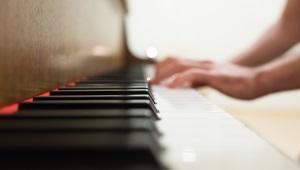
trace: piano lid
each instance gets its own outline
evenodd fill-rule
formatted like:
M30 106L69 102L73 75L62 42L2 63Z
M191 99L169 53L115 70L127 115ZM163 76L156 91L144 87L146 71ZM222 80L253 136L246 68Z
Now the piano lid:
M120 0L58 0L45 1L27 0L2 0L0 7L0 107L16 102L21 101L27 98L79 78L90 75L107 71L120 65L125 54L125 50L126 46L124 37L123 20L126 10L125 2Z

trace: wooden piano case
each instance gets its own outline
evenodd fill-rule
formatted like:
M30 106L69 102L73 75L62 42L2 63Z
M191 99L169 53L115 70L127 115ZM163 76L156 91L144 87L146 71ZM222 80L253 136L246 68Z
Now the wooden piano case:
M0 6L0 108L13 103L18 102L35 95L45 92L58 86L81 78L85 76L102 73L117 67L123 64L127 54L124 31L124 18L126 11L125 2L118 0L53 0L49 1L39 0L2 0Z

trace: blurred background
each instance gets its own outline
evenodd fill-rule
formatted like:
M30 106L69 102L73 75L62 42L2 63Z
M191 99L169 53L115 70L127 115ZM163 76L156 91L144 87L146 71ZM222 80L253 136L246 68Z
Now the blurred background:
M197 59L210 59L218 61L223 61L235 56L253 44L261 34L265 32L267 28L275 22L280 15L286 2L285 0L193 0L128 0L130 14L127 21L129 45L132 52L136 55L141 57L144 56L149 48L156 48L161 59L171 54L181 57ZM299 161L300 145L300 136L299 132L300 128L300 91L297 90L270 95L254 101L242 101L229 98L211 89L202 89L201 92L217 104L255 130L260 135L277 147L291 158ZM288 53L293 53L300 52L299 47L296 47Z

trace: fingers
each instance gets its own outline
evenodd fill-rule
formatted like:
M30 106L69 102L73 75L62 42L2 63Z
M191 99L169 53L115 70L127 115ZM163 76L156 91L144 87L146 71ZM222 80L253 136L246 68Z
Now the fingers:
M171 57L168 58L162 62L161 62L156 65L155 74L153 78L151 79L151 83L156 84L160 83L163 80L169 77L178 72L185 70L186 66L179 61L178 59Z
M200 69L209 70L213 67L213 62L211 61L198 61L187 59L180 59L172 57L170 57L165 60L164 61L157 64L156 69L155 76L151 79L151 83L153 84L157 84L177 73L179 73L192 68L196 68Z
M166 80L164 85L165 85L171 88L183 87L187 87L203 85L207 85L211 82L213 77L209 72L210 71L199 69L192 69L176 74L167 80Z
M203 61L199 61L195 62L195 64L197 67L198 68L205 69L203 70L208 70L212 69L215 64L213 61L209 60L201 60Z

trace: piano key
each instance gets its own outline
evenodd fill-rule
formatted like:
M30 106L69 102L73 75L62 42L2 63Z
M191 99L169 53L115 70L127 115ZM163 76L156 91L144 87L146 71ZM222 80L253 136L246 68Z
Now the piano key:
M51 149L62 150L84 149L91 150L99 150L99 151L108 149L112 150L119 149L135 149L142 148L147 149L152 148L156 150L160 148L156 140L152 133L148 132L139 131L125 132L114 132L116 133L107 132L89 131L91 132L70 131L66 131L50 132L46 133L42 132L18 132L12 133L0 131L0 137L4 140L0 140L0 151L21 149L25 150L29 149L36 150L47 150Z
M63 131L70 132L79 131L90 132L94 131L99 132L110 132L108 131L114 132L143 131L148 131L158 136L158 131L155 126L153 121L148 118L141 118L121 119L123 118L115 119L106 119L92 118L70 119L45 119L41 118L31 119L12 119L0 118L0 132L35 132L39 131L50 132L59 132Z
M121 74L117 73L118 74L108 74L100 76L97 76L89 77L90 80L113 80L117 79L122 80L147 80L147 78L143 75L137 75L122 73Z
M93 76L90 78L95 79L100 79L113 78L117 77L115 78L126 78L135 79L133 78L138 79L146 79L146 75L145 77L144 73L132 72L127 72L127 70L120 70L122 71L115 72L111 72L104 75L99 75Z
M1 157L1 168L11 170L24 170L24 166L28 170L40 170L38 169L47 170L97 170L101 169L108 170L166 170L166 168L159 163L160 161L154 160L148 152L140 150L142 151L132 151L130 154L129 151L123 152L122 151L118 152L117 151L111 152L105 151L107 152L79 151L43 151L45 152L37 151L23 151L12 152L10 151L2 152L0 153L6 156Z
M40 101L59 100L141 100L139 99L146 100L151 100L151 102L155 103L155 101L148 95L56 95L54 96L43 96L35 97L34 96L33 101Z
M112 83L123 83L124 85L124 81L126 83L130 82L128 83L146 83L148 82L147 79L143 78L131 77L103 77L99 78L87 78L89 79L83 81L87 81L95 82Z
M144 72L143 68L137 68L139 67L133 68L131 65L130 67L119 69L115 71L110 72L104 75L90 77L93 79L97 79L112 78L123 78L125 77L131 79L133 78L146 79L146 76Z
M126 165L126 162L135 161L135 164L140 164L136 161L141 161L143 164L148 163L151 165L155 165L158 169L161 165L158 156L161 149L157 141L151 133L137 131L125 133L121 132L112 133L110 132L93 132L49 132L48 133L42 132L16 132L12 133L6 132L0 132L0 146L1 154L6 155L0 160L11 160L15 163L16 160L27 160L23 162L26 163L33 160L25 158L38 158L34 160L37 164L41 165L39 161L46 161L46 158L50 159L52 163L57 161L57 157L62 158L62 162L57 165L66 165L65 158L78 158L78 163L86 162L87 166L91 164L97 163L98 167L102 167L108 163L116 164L120 161L122 166ZM72 162L72 164L76 164L76 162ZM87 157L90 160L86 160Z
M99 101L91 100L85 100L67 101L63 101L59 100L61 101L42 101L28 102L24 102L20 103L19 108L19 110L35 110L46 109L50 110L67 109L120 109L126 109L147 108L151 110L157 119L159 118L157 108L148 100L103 100Z
M110 83L112 84L106 83L102 84L77 84L74 86L69 86L72 87L88 87L86 88L90 87L105 88L109 87L110 88L143 88L148 89L151 87L147 84L116 84Z
M42 118L48 118L46 119L55 118L73 118L71 119L78 118L103 118L101 119L110 118L146 118L153 119L155 118L151 110L147 109L97 109L91 110L93 109L86 110L74 109L60 110L56 110L52 109L50 110L21 110L12 115L1 115L0 117L0 121L2 118L9 119L14 119L21 118L19 119Z
M122 68L124 69L119 69L108 73L103 76L104 75L94 76L92 77L101 77L99 78L103 77L114 76L119 76L119 77L123 75L123 76L132 77L146 77L143 71L143 69L134 70L130 68Z
M138 84L145 84L149 82L146 80L130 80L126 79L122 80L118 79L108 80L100 80L102 79L96 80L92 80L92 79L90 80L85 80L77 82L77 83L81 84L79 83L86 83L90 84L97 83L111 83L126 84L130 83L131 85L131 83Z
M103 81L105 82L101 81L103 82L99 81L89 81L84 80L76 82L76 86L83 85L113 85L111 86L115 85L119 85L124 86L124 85L129 86L137 86L142 85L149 86L149 83L147 82L134 82L136 83L132 82L111 82Z
M148 87L133 87L127 86L111 87L107 86L105 87L85 86L73 86L71 87L62 87L58 89L61 90L91 90L104 89L108 90L115 89L121 90L134 89L146 89L147 91Z
M133 81L131 80L135 81L137 80L141 81L145 81L148 79L145 76L141 75L126 75L126 72L125 74L121 75L123 74L115 75L108 75L89 77L89 80L126 80Z
M127 95L144 94L148 95L151 97L153 101L155 101L154 97L151 91L146 89L129 89L125 90L119 89L98 89L96 90L64 90L52 91L51 90L50 95Z

